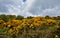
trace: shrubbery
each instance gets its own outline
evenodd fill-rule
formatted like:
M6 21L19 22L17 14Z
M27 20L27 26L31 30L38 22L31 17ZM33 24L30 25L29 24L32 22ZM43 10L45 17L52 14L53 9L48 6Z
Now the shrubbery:
M55 20L54 17L48 17L50 16L43 17L37 16L39 17L30 17L32 16L25 18L22 16L8 15L0 15L0 37L3 38L55 38L56 36L60 38L60 22L59 17L57 20L57 16Z

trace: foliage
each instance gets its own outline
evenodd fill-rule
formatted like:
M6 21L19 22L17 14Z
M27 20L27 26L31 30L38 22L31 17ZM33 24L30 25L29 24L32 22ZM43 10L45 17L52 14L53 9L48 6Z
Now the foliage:
M24 17L19 15L15 18L19 20L20 20L24 19Z
M19 16L11 15L0 15L0 36L3 35L2 37L11 38L55 38L56 36L60 37L60 21L58 17L58 19L54 19L54 17L48 17L50 16L42 17L39 16L35 17L30 17L24 18L23 16L17 15ZM57 17L56 16L56 18L57 18Z
M7 22L9 19L7 15L2 14L1 16L0 14L0 20L3 20Z

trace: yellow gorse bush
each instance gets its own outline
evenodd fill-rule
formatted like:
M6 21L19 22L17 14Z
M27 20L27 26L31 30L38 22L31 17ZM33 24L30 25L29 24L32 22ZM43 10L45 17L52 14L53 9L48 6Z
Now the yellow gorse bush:
M9 29L8 28L7 33L13 35L14 34L18 34L20 30L21 32L21 29L25 29L23 28L27 26L29 28L40 27L46 25L50 26L48 25L55 25L53 24L48 24L51 23L56 23L56 20L50 19L46 19L42 17L35 17L30 19L26 18L25 18L21 20L15 20L17 19L10 20L7 22L2 21L4 20L0 20L0 28L1 26L4 27L8 27ZM59 28L59 26L56 26L56 28Z
M56 21L51 19L47 19L47 22L50 23L55 23Z

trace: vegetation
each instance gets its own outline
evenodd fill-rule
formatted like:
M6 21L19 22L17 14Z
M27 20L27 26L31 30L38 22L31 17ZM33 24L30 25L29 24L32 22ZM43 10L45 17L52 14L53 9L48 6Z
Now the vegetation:
M0 15L0 38L60 38L60 16L54 17L47 16L43 17L39 16L35 17L30 17L32 16L25 18L23 16L17 15L19 16L11 15Z

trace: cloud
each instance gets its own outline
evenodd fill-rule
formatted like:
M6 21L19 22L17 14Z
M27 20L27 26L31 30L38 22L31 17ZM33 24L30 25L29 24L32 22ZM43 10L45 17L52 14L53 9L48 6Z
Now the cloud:
M31 16L41 16L39 15L43 16L47 15L54 16L60 15L60 0L26 0L24 3L23 0L0 0L0 14L6 14L19 15L26 16L24 17Z
M15 6L19 5L18 1L14 0L8 0L10 1L6 0L0 0L0 12L3 12L1 13L6 12L7 13L8 12L9 14L9 10L7 9L12 9L11 6L17 7ZM14 9L14 8L13 7L13 9Z
M33 3L32 0L28 0L25 2L22 1L24 0L8 0L10 1L6 0L0 0L0 6L1 4L0 9L0 14L8 14L17 15L21 15L26 17L27 16L34 16L29 12L28 11L29 9L32 3Z
M43 10L42 15L46 15L53 16L57 16L58 15L59 17L60 13L60 7L53 7L55 8L51 8Z
M34 14L34 15L41 15L44 16L44 15L51 15L54 16L54 15L60 15L60 13L59 13L60 12L60 0L35 0L34 4L32 6L29 10L30 13ZM59 11L59 12L58 11Z

